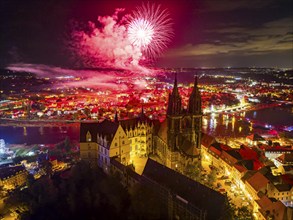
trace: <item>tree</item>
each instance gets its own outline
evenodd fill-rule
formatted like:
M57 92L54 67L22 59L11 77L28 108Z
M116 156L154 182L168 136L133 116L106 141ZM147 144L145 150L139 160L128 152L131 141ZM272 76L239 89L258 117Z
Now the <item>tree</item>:
M223 210L224 216L222 216L222 219L229 220L235 220L235 212L236 208L234 204L232 203L230 198L227 195L227 193L225 193L225 199L224 212Z
M216 179L216 170L214 169L212 169L210 174L208 176L208 183L211 187L212 186Z
M249 210L247 206L243 206L239 208L236 207L232 202L230 198L229 199L226 192L225 196L225 200L224 211L223 210L224 215L222 218L222 219L229 220L254 220L253 215L251 210Z
M137 185L132 189L131 194L131 217L133 217L133 219L163 219L164 213L161 212L165 210L161 209L160 199L157 197L160 196L151 189L145 186Z
M253 219L253 214L251 210L249 210L247 206L243 206L241 207L236 209L236 211L235 215L236 219L241 220L253 220L254 218Z
M185 175L191 178L192 179L197 180L199 179L201 170L200 163L193 164L189 163L188 163L185 168Z
M67 136L64 141L64 148L66 152L69 152L70 151L72 146L71 147L71 143L69 137Z
M27 180L26 183L28 187L30 187L34 184L35 180L34 176L32 174L28 174Z

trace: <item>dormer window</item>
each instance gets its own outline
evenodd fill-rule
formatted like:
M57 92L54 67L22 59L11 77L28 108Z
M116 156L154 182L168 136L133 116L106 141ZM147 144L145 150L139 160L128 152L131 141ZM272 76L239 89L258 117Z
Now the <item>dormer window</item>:
M91 142L92 138L91 133L88 131L86 135L86 140L87 142Z

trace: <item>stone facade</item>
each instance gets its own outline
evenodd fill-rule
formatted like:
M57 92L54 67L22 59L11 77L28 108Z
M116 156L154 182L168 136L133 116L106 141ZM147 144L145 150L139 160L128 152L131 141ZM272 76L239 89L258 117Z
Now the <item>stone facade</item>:
M168 167L184 174L187 166L187 165L192 164L200 163L201 137L202 118L201 101L201 97L197 85L197 77L195 80L193 90L189 98L188 109L182 109L181 97L178 90L176 75L173 90L169 95L168 107L167 112L167 116L165 120L161 125L157 135L154 138L154 148L162 163Z
M177 82L177 78L175 77L174 87L172 92L169 96L167 114L166 120L160 124L158 121L150 120L144 113L143 107L139 117L126 120L118 120L118 114L116 113L114 123L107 120L100 123L82 123L80 133L80 152L81 158L96 163L101 167L110 166L110 158L118 157L121 163L125 165L129 164L131 156L147 157L150 153L155 154L159 157L159 161L166 166L184 174L187 166L200 163L201 137L202 116L201 105L201 97L197 85L197 78L195 78L194 87L190 96L187 109L182 109L181 98L178 89Z

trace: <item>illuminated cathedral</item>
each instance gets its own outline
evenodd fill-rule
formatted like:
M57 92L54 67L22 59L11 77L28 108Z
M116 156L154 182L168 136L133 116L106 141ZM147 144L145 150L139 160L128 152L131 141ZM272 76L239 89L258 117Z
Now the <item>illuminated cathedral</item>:
M188 164L194 164L200 162L201 136L202 119L201 102L201 98L197 82L197 78L195 78L194 86L191 95L190 95L187 109L183 109L182 106L181 97L178 90L177 78L175 75L175 80L173 90L169 95L166 120L162 123L158 132L154 137L154 150L161 160L163 164L170 168L178 171L184 173Z
M182 106L181 97L178 90L177 77L175 74L175 80L173 90L169 95L166 118L161 124L159 121L149 119L144 113L143 107L140 115L136 118L124 120L119 120L116 112L114 121L105 120L100 123L81 123L80 132L80 149L81 159L88 160L100 166L106 171L110 168L110 159L118 159L122 164L127 165L131 164L131 156L147 157L152 154L164 165L181 173L185 173L188 164L193 164L200 163L201 135L202 120L201 99L200 93L198 87L197 78L195 78L193 90L189 98L188 106L185 110Z

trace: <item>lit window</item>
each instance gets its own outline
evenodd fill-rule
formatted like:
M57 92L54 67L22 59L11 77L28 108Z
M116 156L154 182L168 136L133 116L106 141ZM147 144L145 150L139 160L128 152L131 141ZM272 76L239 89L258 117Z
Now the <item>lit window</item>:
M88 131L86 135L86 141L89 142L91 141L92 137L91 138L91 133Z

